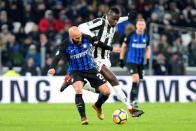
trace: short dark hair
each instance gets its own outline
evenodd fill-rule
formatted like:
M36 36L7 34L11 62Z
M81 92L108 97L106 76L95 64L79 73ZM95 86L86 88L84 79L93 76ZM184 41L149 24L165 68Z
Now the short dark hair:
M114 7L110 8L110 9L108 13L113 12L116 14L120 14L120 10L117 8Z

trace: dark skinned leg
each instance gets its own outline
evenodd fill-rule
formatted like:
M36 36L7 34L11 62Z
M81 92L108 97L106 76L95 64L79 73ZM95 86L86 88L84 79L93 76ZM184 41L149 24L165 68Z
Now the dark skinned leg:
M111 71L104 65L103 64L101 71L100 72L104 77L112 86L116 86L119 85L118 79L116 78L115 74Z

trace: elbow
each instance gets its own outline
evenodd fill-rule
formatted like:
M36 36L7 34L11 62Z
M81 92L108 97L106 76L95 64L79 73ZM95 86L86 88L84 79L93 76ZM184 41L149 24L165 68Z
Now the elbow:
M89 28L88 27L84 22L82 25L81 23L78 27L79 30L83 33L85 29Z

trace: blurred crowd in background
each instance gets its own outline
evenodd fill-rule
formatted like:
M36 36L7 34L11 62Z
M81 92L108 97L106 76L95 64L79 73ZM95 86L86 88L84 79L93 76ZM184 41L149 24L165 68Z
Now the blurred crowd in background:
M149 34L150 23L162 24L164 26L153 26L151 37L153 39L151 43L152 47L152 65L155 75L181 75L186 74L185 66L196 66L196 34L192 32L179 32L173 29L174 26L178 26L182 28L187 27L196 28L196 0L4 0L6 1L0 1L0 43L1 49L2 67L21 67L20 75L40 75L46 75L53 58L59 46L68 36L68 30L70 26L75 25L92 20L98 17L101 17L106 14L107 10L111 7L118 7L121 12L121 16L125 16L132 10L136 11L138 18L143 17L147 23L147 31ZM132 21L127 21L117 26L118 31L113 42L114 46L121 46L123 38L135 29ZM60 60L56 69L56 75L65 75L67 72L67 63L65 59ZM45 61L46 59L44 66L41 66L41 60L40 50L42 46L46 48ZM120 54L112 54L111 57L112 66L119 66L119 62L116 58ZM40 70L41 74L36 71L38 67Z

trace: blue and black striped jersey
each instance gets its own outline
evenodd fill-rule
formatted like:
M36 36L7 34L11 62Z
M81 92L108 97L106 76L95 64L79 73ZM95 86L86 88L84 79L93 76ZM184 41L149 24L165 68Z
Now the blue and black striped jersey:
M71 72L73 70L88 70L93 68L94 66L93 62L90 56L88 51L90 47L90 44L97 46L106 50L110 50L114 49L110 46L108 46L101 42L94 42L97 41L95 37L93 37L93 38L88 35L82 35L82 42L80 45L76 45L69 40L71 39L66 39L60 46L58 52L57 52L55 57L50 67L51 68L55 68L55 67L62 56L66 56L66 57L69 62L69 72Z
M68 39L64 41L65 43L60 46L59 53L62 55L66 55L67 58L69 62L69 72L71 72L73 70L88 70L93 68L94 66L93 61L91 59L89 54L88 53L89 48L90 40L86 39L88 38L83 37L82 39L82 43L79 45L78 46L74 44L69 40L71 39Z
M136 33L136 31L132 33L126 37L125 37L124 41L128 46L129 50L128 48L127 61L126 59L127 63L143 64L142 65L144 64L145 54L146 48L149 44L149 36L145 33L141 35Z

